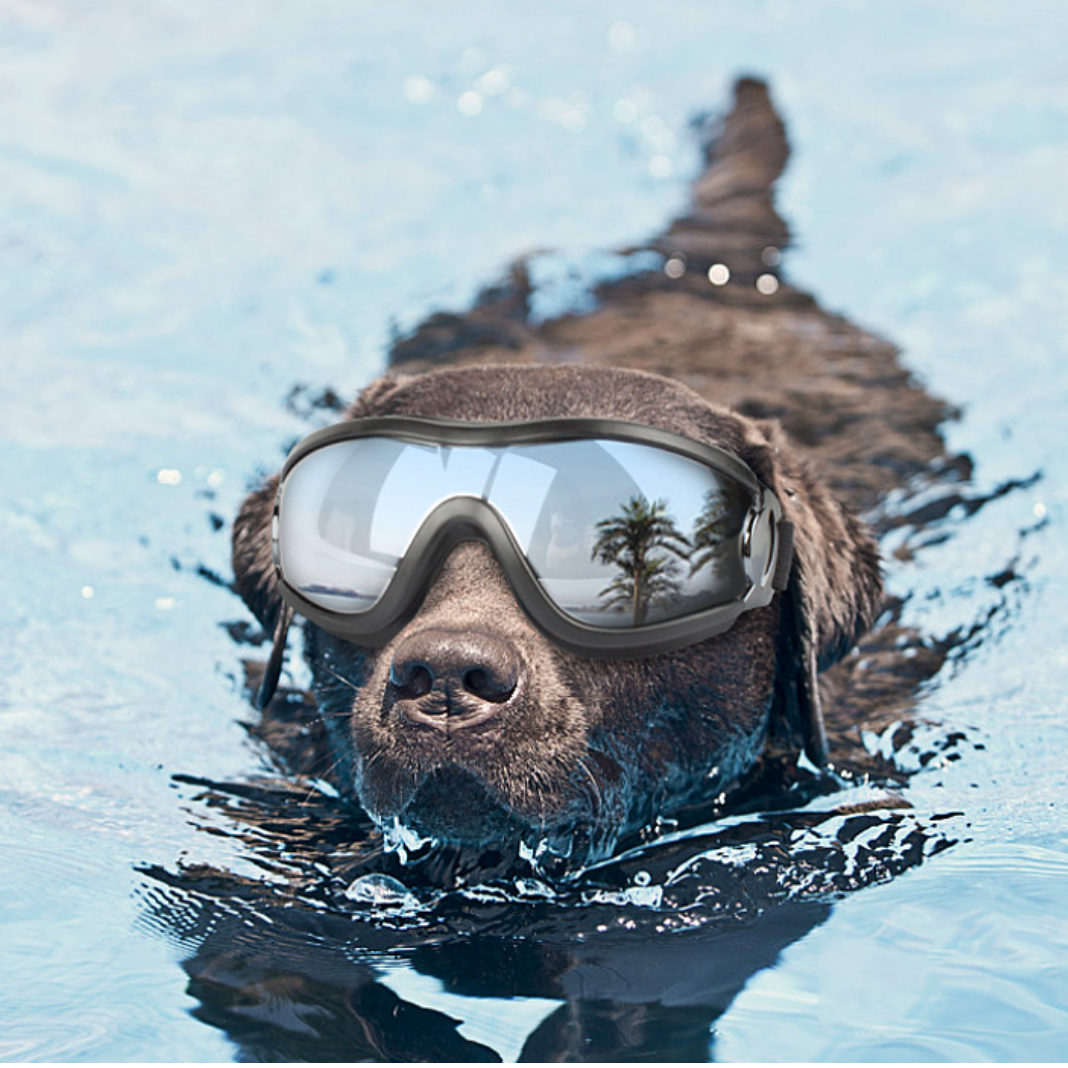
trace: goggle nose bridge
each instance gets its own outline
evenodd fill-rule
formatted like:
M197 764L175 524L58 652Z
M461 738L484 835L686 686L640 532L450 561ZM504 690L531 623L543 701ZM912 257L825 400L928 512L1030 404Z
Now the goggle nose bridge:
M467 493L456 493L437 503L418 525L375 607L380 624L374 632L360 631L360 640L373 645L385 643L418 612L430 587L441 571L448 557L457 546L467 541L478 541L489 548L521 606L534 619L539 613L531 610L532 603L546 600L521 548L515 542L508 525L494 506L482 497ZM283 579L278 533L278 508L277 503L272 528L272 551L276 573ZM314 620L317 608L290 587L288 596L300 602L300 610Z
M508 584L513 585L511 569L515 564L529 571L525 555L515 541L507 522L489 501L472 493L454 493L436 504L418 524L380 601L384 603L399 580L409 588L421 585L420 603L454 549L465 542L476 541L487 546L504 573Z

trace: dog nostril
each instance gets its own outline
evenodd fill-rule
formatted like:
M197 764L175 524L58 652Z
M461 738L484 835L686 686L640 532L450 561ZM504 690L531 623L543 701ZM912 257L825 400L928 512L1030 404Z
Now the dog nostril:
M483 705L505 704L515 692L520 678L521 658L517 649L503 638L481 632L431 628L408 635L397 645L390 667L389 680L398 698L412 700L434 692L446 699L441 708L451 714L464 715L472 710L472 699Z
M475 667L465 672L461 680L465 690L475 696L493 703L502 703L510 698L515 690L517 679L515 672L506 668L502 671L484 667Z
M418 661L401 661L393 660L390 669L390 682L398 691L400 697L409 699L421 697L430 692L434 684L434 675L430 668L425 664Z

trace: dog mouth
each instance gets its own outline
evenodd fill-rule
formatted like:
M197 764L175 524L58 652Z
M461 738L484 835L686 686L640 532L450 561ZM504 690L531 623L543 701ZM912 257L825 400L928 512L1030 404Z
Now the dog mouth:
M429 624L410 629L382 656L372 684L365 686L351 709L355 791L362 805L382 828L397 822L421 836L444 843L480 846L523 838L590 816L575 780L586 742L585 713L544 656L534 656L515 635L487 627L460 627Z
M519 744L508 750L507 741L472 728L450 739L438 730L405 731L404 745L365 750L356 774L356 793L364 807L383 829L397 823L424 838L444 844L481 847L564 833L567 828L599 818L600 790L588 786L592 776L579 768L587 762L580 753L561 753L554 759Z
M450 765L438 768L427 775L399 816L399 821L421 836L448 843L482 843L518 837L528 826L496 798L475 774L457 766Z

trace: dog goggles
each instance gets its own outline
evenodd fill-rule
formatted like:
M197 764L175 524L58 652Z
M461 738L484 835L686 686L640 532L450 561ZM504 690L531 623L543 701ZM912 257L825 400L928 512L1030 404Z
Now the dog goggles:
M296 446L282 470L272 527L273 555L282 595L288 606L335 635L366 645L384 645L413 615L447 555L459 543L473 539L488 543L527 615L556 644L577 655L606 658L643 656L678 648L725 631L743 611L770 603L775 590L785 588L791 562L792 526L783 521L778 500L741 461L726 452L668 432L615 420L568 419L492 424L387 415L349 421L315 432Z

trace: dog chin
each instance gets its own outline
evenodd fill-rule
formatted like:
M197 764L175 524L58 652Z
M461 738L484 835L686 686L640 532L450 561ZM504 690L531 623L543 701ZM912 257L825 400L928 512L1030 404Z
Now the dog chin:
M396 818L403 825L422 837L449 844L481 847L492 843L518 839L528 827L491 794L482 781L468 771L454 767L444 767L431 772L416 790L410 802Z
M513 861L532 860L537 869L562 873L609 855L620 829L609 821L599 820L573 797L571 805L549 811L525 812L503 800L475 773L453 764L432 769L421 781L393 794L391 801L375 804L365 793L361 801L388 837L408 848L429 845L481 852L489 849Z

